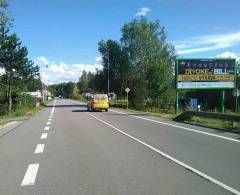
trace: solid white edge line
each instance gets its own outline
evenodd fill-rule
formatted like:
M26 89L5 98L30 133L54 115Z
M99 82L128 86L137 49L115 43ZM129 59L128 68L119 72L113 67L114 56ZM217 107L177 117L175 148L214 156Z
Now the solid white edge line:
M44 146L46 145L42 144L38 144L36 147L35 152L34 153L38 154L39 153L43 153L44 149Z
M47 125L44 129L45 131L46 129L46 131L50 129L49 125L48 127Z
M168 159L185 168L195 173L203 178L208 180L225 189L236 195L240 195L240 192L233 188L225 184L218 180L213 178L202 172L190 166L163 152L144 142L130 135L108 123L89 113L85 113L87 114L99 121L112 128L124 135L140 143L150 149L154 151Z
M142 117L138 116L130 115L132 117L140 119L145 120L156 123L162 124L167 126L171 126L177 128L183 129L189 131L202 134L212 136L214 137L223 139L235 142L240 143L240 140L219 135L198 130L186 127L184 127L176 125L169 123L159 121L155 120ZM111 109L110 111L113 112L124 115L128 115L128 113L126 113L115 111Z
M21 186L32 185L34 185L38 170L39 166L39 164L29 164L26 172L21 184Z
M42 139L46 139L48 135L47 133L42 133L41 138Z

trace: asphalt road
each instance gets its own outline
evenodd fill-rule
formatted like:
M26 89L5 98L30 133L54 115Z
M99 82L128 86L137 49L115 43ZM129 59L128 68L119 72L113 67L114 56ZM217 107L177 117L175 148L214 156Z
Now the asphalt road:
M105 112L87 112L85 105L75 101L59 99L4 136L0 137L0 194L6 195L23 194L55 194L59 195L64 194L69 195L74 194L91 195L146 194L150 195L161 194L202 194L216 195L227 194L240 194L240 135L173 122L156 117L122 111L115 109Z

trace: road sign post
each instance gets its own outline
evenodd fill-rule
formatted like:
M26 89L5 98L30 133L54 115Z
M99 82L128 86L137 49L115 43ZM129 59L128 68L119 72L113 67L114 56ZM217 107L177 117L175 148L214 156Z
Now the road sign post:
M125 90L125 91L127 94L127 111L128 109L128 94L130 91L131 90L127 87Z

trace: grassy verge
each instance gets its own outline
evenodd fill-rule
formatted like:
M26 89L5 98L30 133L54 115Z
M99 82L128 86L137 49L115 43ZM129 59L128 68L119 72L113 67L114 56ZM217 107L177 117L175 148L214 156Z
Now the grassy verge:
M6 115L0 116L0 125L2 125L9 122L14 121L22 120L26 117L33 115L44 108L50 101L47 101L45 102L38 107L26 107L16 110L11 113Z
M190 124L202 126L212 128L224 130L236 131L235 130L239 132L240 130L240 123L233 123L229 121L224 121L216 119L212 119L201 117L191 117L191 119L186 121L184 121ZM158 116L164 118L170 119L171 120L175 118L176 116L177 115L173 114L173 111L169 111L156 109L148 109L149 111L144 110L140 110L131 108L127 110L129 111L148 115ZM114 107L126 110L126 100L111 100L110 103L111 106ZM238 113L234 113L230 111L227 111L227 113L236 114L240 114Z
M149 115L162 117L163 118L172 119L177 116L171 111L162 109L161 110L156 108L142 108L137 109L133 108L129 108L128 111L137 113ZM110 106L113 107L119 108L125 110L126 110L127 104L127 100L123 99L124 100L111 100L110 102Z
M162 117L162 118L171 119L175 118L176 116L175 114L160 112L159 112L143 111L134 109L130 108L132 109L128 109L128 111L136 113L148 115ZM127 110L122 108L121 108L123 110Z
M185 122L196 125L199 125L207 127L220 129L225 130L235 130L239 131L240 129L240 124L239 122L235 122L233 126L233 123L229 121L225 121L217 119L213 119L201 117L197 117L193 116L195 117L191 117L191 119L186 121Z

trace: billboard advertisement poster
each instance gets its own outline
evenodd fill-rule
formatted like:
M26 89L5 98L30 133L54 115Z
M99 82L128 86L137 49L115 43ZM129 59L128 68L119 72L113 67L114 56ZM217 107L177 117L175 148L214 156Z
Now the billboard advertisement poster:
M176 85L177 89L231 89L235 88L236 70L235 64L236 64L235 59L177 59L176 64Z

